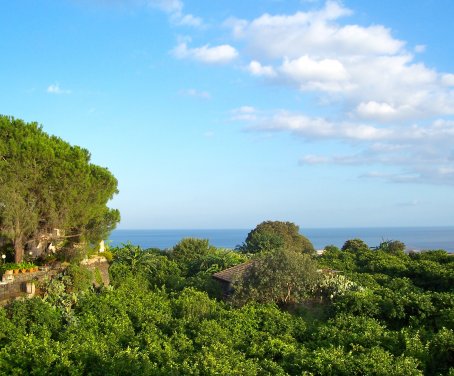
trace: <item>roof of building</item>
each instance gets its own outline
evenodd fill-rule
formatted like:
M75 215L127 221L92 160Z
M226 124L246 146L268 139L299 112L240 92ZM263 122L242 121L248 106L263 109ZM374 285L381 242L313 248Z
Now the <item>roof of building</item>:
M242 275L245 271L251 267L253 263L252 261L248 261L248 262L240 264L237 265L221 271L213 274L212 277L219 280L226 282L231 283L236 279Z

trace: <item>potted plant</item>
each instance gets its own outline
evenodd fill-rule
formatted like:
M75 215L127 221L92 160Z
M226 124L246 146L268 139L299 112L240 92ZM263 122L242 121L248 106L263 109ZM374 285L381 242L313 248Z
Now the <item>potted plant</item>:
M26 274L28 270L28 266L26 262L21 262L19 265L19 266L21 273L25 274L25 272Z
M5 272L8 271L8 275L11 274L18 274L20 270L20 268L18 264L14 263L8 263L4 265L4 268Z

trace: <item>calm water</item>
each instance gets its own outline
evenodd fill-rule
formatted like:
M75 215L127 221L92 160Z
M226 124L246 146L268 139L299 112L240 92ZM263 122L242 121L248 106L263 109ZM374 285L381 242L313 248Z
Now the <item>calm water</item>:
M329 228L303 229L303 234L310 239L316 249L321 249L328 245L342 246L347 239L359 238L366 242L371 247L379 245L382 240L399 240L405 243L408 249L422 250L427 249L443 249L454 253L454 227L406 227L398 228ZM190 237L209 239L210 243L216 247L233 248L243 243L250 229L229 229L215 230L211 229L203 230L114 230L110 237L111 245L115 246L130 242L143 248L149 248L154 247L162 249L171 248L183 238Z

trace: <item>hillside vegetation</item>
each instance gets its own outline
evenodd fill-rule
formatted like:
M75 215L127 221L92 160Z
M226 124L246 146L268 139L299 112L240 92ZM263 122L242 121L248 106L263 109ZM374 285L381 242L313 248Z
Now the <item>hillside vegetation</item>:
M210 277L215 272L249 260L263 264L278 249L252 255L213 247L206 240L184 239L171 250L166 252L156 249L143 250L131 244L112 249L113 259L110 271L113 284L107 288L95 289L82 282L83 273L61 276L42 287L45 296L12 303L0 311L0 374L81 375L427 375L452 375L454 371L454 258L443 251L431 251L418 254L406 254L384 243L377 249L369 249L356 240L348 242L342 250L330 246L321 258L288 251L286 261L276 273L285 277L290 255L301 255L308 271L312 268L339 270L343 273L318 272L319 276L300 286L302 292L287 302L267 293L246 273L241 282L242 286L252 285L248 299L236 301L236 292L225 301L220 298L219 284ZM273 284L279 287L281 281L274 279Z

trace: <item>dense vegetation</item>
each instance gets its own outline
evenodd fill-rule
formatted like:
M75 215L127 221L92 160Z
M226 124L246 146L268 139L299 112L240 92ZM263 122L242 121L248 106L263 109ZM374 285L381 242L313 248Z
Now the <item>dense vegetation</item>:
M57 137L47 135L37 123L26 123L20 120L0 115L0 244L5 241L14 247L15 262L22 262L25 247L37 244L40 236L52 233L53 229L64 230L65 238L73 243L84 242L100 242L119 220L119 211L106 207L107 203L117 191L117 179L106 169L90 163L90 153L85 149L71 145Z
M323 256L310 256L291 250L280 255L282 248L252 255L212 247L206 240L184 239L172 249L166 252L156 249L143 250L130 244L112 250L111 286L104 288L90 288L89 277L73 265L67 273L42 286L44 296L12 303L0 311L0 374L11 375L427 375L454 375L454 258L443 251L404 254L398 243L384 242L376 249L370 249L358 240L348 241L342 251L330 245ZM212 273L246 261L260 265L255 273L246 273L241 283L252 292L246 300L235 301L236 293L226 301L219 299L219 285L211 277ZM299 293L289 301L261 293L260 273L271 279L264 266L268 265L276 271L272 285L287 284L289 270L295 278L302 278L292 264L292 257L312 275L314 266L325 271L299 285ZM326 269L337 269L343 273L332 273ZM276 263L282 256L286 261Z

